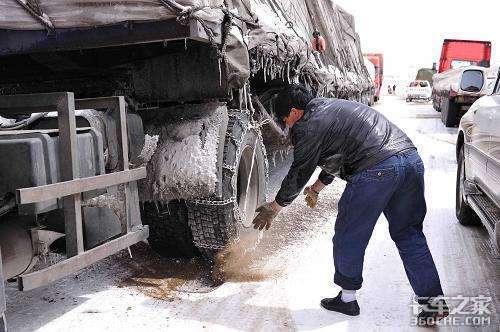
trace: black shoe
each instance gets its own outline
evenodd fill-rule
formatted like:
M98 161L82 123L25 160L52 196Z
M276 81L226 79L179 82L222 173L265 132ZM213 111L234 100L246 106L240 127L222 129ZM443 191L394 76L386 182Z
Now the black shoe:
M432 326L436 324L440 320L448 316L449 314L449 308L444 299L438 299L434 300L430 299L428 303L422 305L422 309L417 317L417 326Z
M340 291L336 298L326 298L321 300L321 306L327 310L339 312L347 315L354 316L358 316L360 313L360 309L357 301L345 302L342 301L341 298L342 291Z

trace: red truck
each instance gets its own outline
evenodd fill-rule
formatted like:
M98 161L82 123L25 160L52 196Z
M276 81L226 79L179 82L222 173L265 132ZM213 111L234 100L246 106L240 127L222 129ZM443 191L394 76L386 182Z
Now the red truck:
M445 39L443 43L440 61L439 72L440 73L453 68L457 68L474 65L484 67L490 67L491 49L491 41L485 41L464 40L450 39Z
M377 53L367 53L369 54L364 54L364 55L368 60L374 64L375 68L375 79L374 81L376 88L374 99L375 103L376 102L380 99L380 93L382 85L383 79L383 54Z

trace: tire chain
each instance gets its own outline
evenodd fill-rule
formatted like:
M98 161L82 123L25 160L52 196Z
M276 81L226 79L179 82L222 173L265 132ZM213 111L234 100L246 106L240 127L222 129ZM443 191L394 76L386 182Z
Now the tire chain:
M238 122L242 130L240 139L238 139L228 130L224 138L232 140L236 147L236 157L233 165L222 164L223 170L231 172L232 197L224 200L196 199L186 203L193 208L189 213L189 224L193 231L194 243L199 249L222 250L229 239L225 237L218 239L212 226L206 229L206 227L200 223L210 220L203 220L202 215L209 215L216 218L211 218L211 222L217 220L216 214L220 212L215 208L227 207L227 210L231 209L231 212L234 217L234 222L239 223L243 221L243 216L237 203L236 193L237 177L237 166L241 150L241 142L249 130L255 129L257 134L257 141L260 141L261 150L264 156L265 182L268 183L269 173L269 169L266 150L263 141L261 130L263 124L254 121L251 112L247 110L236 110L232 109L227 111L229 117L233 122L232 126L235 126L234 122ZM265 199L267 202L267 190L265 193ZM209 237L205 236L208 230ZM243 120L244 116L249 120ZM198 214L198 218L194 215Z

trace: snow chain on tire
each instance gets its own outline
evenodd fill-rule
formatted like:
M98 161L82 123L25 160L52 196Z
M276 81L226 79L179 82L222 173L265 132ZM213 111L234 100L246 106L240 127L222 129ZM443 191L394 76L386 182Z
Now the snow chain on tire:
M228 128L226 133L223 154L222 177L222 199L218 200L195 200L187 202L188 210L188 222L191 229L195 246L208 256L213 256L215 252L224 248L231 239L236 235L237 231L235 225L241 221L242 217L237 200L237 184L238 166L242 151L241 150L249 130L256 130L256 141L254 151L258 144L263 154L265 174L265 181L267 184L268 169L267 158L259 126L253 125L248 112L236 110L231 110L227 112L229 116ZM264 200L266 198L264 189Z

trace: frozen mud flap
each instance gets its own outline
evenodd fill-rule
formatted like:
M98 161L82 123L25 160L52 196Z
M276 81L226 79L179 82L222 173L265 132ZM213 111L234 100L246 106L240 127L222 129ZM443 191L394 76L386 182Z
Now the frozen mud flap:
M222 195L221 199L192 200L187 202L188 210L188 223L192 232L194 244L206 257L211 259L230 242L244 239L248 245L256 245L261 235L259 231L253 229L252 222L256 208L265 201L268 168L266 152L259 128L253 124L248 113L241 111L234 110L228 112L229 118L228 128L225 137L223 153L222 176L219 180L222 187Z

